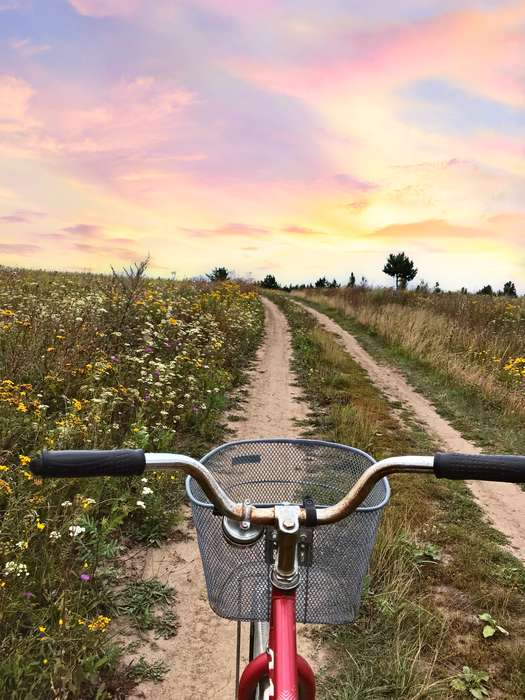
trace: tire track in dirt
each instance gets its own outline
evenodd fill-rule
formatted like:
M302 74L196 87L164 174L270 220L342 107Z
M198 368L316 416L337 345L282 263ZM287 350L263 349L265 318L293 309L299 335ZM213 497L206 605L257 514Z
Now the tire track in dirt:
M154 577L175 588L177 597L176 610L180 625L176 636L168 640L150 641L149 649L140 650L147 660L162 660L170 669L162 684L142 683L134 689L131 696L159 700L188 700L196 698L234 698L235 684L235 661L236 623L219 618L211 610L208 604L203 572L195 533L186 507L184 525L179 529L178 538L157 549L147 549L140 574L144 579ZM269 437L298 437L301 433L299 422L307 417L307 407L296 384L295 376L291 369L291 339L286 318L272 302L262 298L265 309L265 334L250 376L246 400L237 419L229 424L233 439ZM302 629L299 633L299 650L317 668L325 657ZM243 630L245 639L249 635Z
M324 329L336 335L340 343L353 359L365 369L373 382L388 399L401 402L445 451L476 453L481 453L479 447L468 441L438 413L430 401L413 389L399 371L391 367L377 363L364 349L353 336L326 315L298 301L294 302L314 317ZM525 517L525 493L515 484L493 482L471 481L469 487L483 509L491 523L508 538L512 553L525 562L525 529L523 525Z

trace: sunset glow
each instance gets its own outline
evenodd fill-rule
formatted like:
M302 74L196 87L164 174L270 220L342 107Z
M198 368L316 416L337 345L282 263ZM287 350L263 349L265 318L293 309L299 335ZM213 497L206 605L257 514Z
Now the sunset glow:
M393 282L380 272L389 251L404 250L415 262L421 278L446 288L500 286L509 278L525 294L525 3L488 0L327 1L228 0L0 0L0 261L5 265L105 271L151 255L151 273L181 277L199 275L219 264L256 280L271 272L283 283L309 281L323 275L345 282L351 271L381 285Z

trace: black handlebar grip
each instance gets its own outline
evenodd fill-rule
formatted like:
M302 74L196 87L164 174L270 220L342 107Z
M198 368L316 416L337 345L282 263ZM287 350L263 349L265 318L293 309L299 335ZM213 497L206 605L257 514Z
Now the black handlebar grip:
M487 455L452 453L437 453L434 458L434 474L439 478L492 481L518 483L525 483L525 456L501 455Z
M143 474L146 465L145 456L143 449L118 449L114 450L81 450L43 451L41 455L30 462L30 470L39 477L71 477L130 476Z

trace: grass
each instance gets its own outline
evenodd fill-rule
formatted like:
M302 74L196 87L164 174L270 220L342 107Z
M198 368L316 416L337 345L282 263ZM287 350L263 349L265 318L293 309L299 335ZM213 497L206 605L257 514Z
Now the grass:
M442 371L459 384L473 388L487 401L497 406L503 414L525 417L525 359L523 352L525 341L525 299L453 293L435 294L412 292L397 293L390 289L367 289L355 288L321 291L305 290L301 296L341 311L380 336L388 345L401 348L411 357L421 360L429 366Z
M438 481L430 477L403 476L392 479L393 495L380 528L360 615L354 626L324 629L320 633L334 649L338 672L320 678L321 698L364 700L462 697L462 691L453 689L450 682L462 675L464 666L490 674L487 684L491 698L519 699L525 694L525 650L521 641L525 633L525 569L520 563L500 546L504 538L484 522L481 512L462 483ZM283 295L273 295L291 324L296 372L317 418L311 430L315 435L368 449L377 457L407 452L432 453L434 445L419 427L394 418L393 407L370 382L365 372L342 350L332 335L320 329L309 315ZM488 611L511 635L484 640L478 615Z
M525 454L525 430L522 416L502 412L501 401L505 400L503 392L500 401L488 400L476 386L459 381L444 369L434 365L431 358L426 360L416 357L407 349L397 343L388 343L378 332L345 313L340 309L324 303L321 296L300 299L305 303L329 316L343 328L353 334L365 349L380 362L393 365L400 369L413 387L432 401L437 411L455 427L466 438L472 441L488 452Z
M145 629L151 625L158 635L174 634L177 623L164 589L151 582L129 586L119 594L122 573L115 564L124 548L140 542L154 547L166 538L177 520L183 491L180 478L160 473L141 478L39 481L28 470L29 457L44 449L138 447L151 451L178 451L198 456L221 437L231 389L243 381L244 372L258 345L263 327L263 309L253 289L230 282L220 285L147 279L140 265L117 275L68 274L0 268L0 697L28 700L52 697L111 697L115 692L122 642L110 621L124 608Z

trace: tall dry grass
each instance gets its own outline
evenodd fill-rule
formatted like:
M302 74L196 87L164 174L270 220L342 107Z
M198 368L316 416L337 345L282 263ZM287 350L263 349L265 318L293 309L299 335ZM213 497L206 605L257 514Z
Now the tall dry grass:
M525 300L455 293L427 294L412 292L397 293L388 289L368 290L356 288L328 290L303 290L299 295L343 312L377 333L390 344L398 346L411 355L446 373L459 382L479 390L486 399L501 406L506 413L525 415Z

